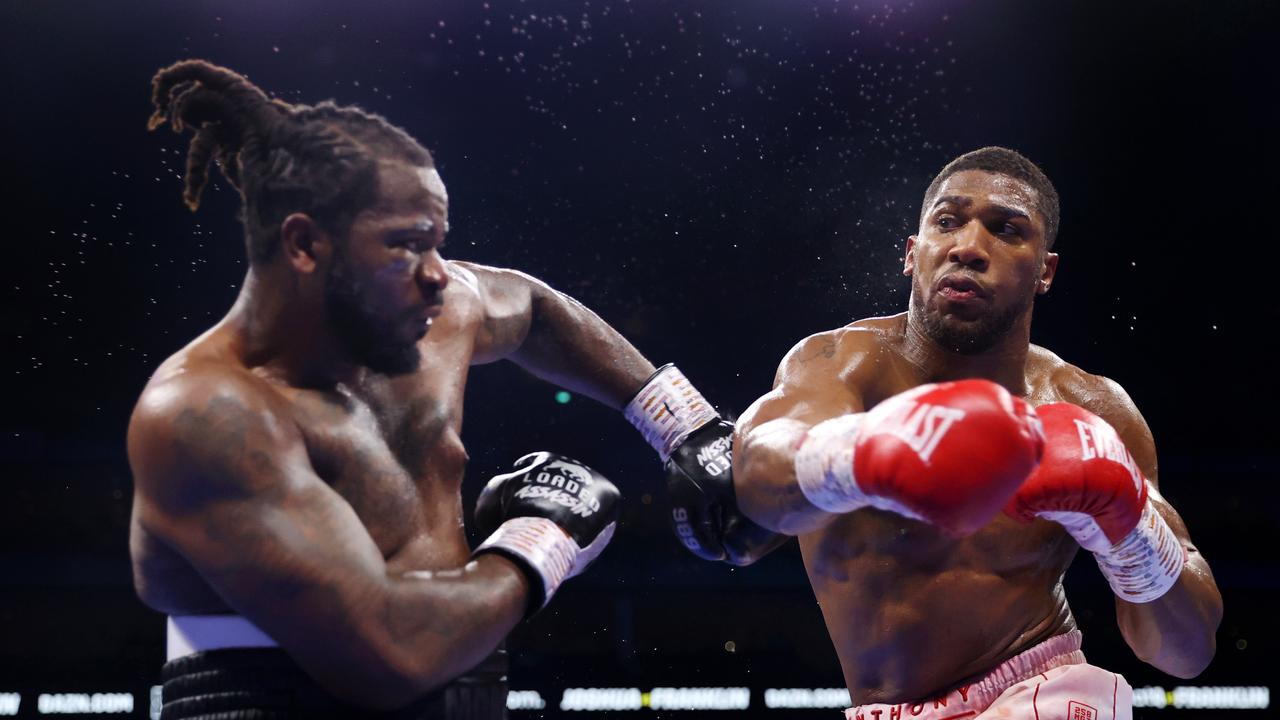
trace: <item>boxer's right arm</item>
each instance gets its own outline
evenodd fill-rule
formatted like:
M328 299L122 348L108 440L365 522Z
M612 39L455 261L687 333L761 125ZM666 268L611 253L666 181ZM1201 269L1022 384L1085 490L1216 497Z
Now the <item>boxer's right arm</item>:
M813 505L800 489L795 472L795 453L811 427L825 420L865 410L860 391L870 372L868 357L877 350L874 338L865 330L839 330L813 335L797 344L784 358L775 377L773 390L752 404L738 420L734 439L733 462L734 488L741 511L757 523L774 531L796 536L817 529L837 517Z
M486 657L523 617L529 590L524 574L506 558L488 553L456 570L413 577L389 575L383 556L350 505L326 484L311 467L302 436L290 418L244 379L220 373L214 377L182 376L147 389L136 409L129 429L129 455L138 492L134 511L143 528L181 553L234 610L246 616L287 649L300 666L338 696L372 707L393 708L473 667Z

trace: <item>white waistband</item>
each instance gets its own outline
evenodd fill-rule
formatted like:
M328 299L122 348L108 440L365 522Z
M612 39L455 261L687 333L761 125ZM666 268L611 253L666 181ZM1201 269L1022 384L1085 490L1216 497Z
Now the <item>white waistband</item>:
M277 647L278 643L244 617L236 615L185 615L167 617L167 661L202 651L227 648L244 648Z

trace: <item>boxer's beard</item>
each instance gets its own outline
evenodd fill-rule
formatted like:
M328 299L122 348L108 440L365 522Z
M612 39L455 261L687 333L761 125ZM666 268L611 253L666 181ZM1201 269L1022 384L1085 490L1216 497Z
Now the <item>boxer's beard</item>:
M364 286L350 274L344 258L338 254L325 281L325 305L327 317L355 361L379 373L396 375L416 371L421 359L416 342L396 342L395 329L386 316L375 311L367 302Z
M973 320L964 320L945 316L937 306L927 307L923 288L919 282L912 289L913 299L911 306L912 320L923 329L925 335L942 347L957 354L968 355L978 354L989 350L1007 335L1019 318L1032 304L1034 297L1033 290L1029 288L1019 294L1020 300L1009 307L982 316Z

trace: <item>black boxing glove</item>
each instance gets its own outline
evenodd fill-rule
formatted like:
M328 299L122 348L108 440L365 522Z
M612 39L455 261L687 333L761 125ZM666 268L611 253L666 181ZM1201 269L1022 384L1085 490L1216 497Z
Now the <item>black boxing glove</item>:
M563 581L580 573L601 553L612 537L619 512L620 493L614 484L589 467L571 459L548 452L536 452L516 460L514 472L496 476L488 482L477 500L475 518L477 528L490 536L473 553L497 553L513 561L528 576L530 587L529 614L546 605Z
M718 418L694 431L674 452L665 464L672 525L678 537L686 547L703 559L724 561L737 566L748 565L786 542L788 536L765 529L742 514L737 505L732 476L731 456L733 424Z
M742 514L737 505L733 484L731 457L733 425L722 418L674 365L667 364L657 371L626 406L625 415L642 433L664 461L670 510L669 519L680 542L693 553L706 560L720 560L735 565L748 565L785 542L789 537L765 529Z

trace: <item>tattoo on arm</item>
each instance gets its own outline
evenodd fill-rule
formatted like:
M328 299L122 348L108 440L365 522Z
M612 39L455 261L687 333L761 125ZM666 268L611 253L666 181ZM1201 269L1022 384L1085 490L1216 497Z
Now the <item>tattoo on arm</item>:
M216 396L211 399L203 409L189 408L183 409L174 422L175 437L186 446L219 453L230 469L257 470L269 470L269 467L258 467L264 458L254 458L252 463L249 462L247 446L248 432L247 412L241 403L234 398L223 396Z
M834 341L828 340L821 347L817 348L812 352L796 360L798 363L805 364L820 357L824 359L831 359L835 354L835 345Z

